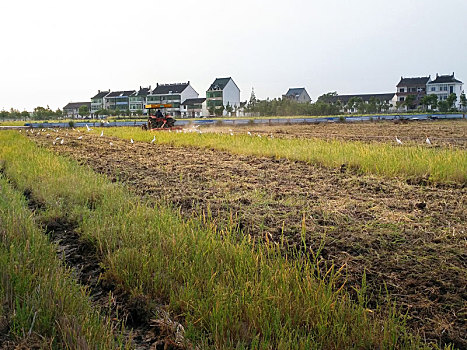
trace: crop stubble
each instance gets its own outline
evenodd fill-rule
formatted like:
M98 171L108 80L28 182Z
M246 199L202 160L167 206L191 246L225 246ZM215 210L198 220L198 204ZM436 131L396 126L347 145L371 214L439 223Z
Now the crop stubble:
M347 287L358 286L365 270L370 291L374 293L369 305L379 299L378 290L386 285L390 295L409 316L408 324L428 339L445 342L453 342L460 347L467 346L465 327L467 304L467 256L466 251L467 189L460 185L432 185L422 186L395 179L391 180L357 174L345 169L330 169L299 162L236 155L212 150L134 143L113 138L111 147L108 138L87 134L79 142L75 133L66 138L63 145L52 146L52 140L42 135L34 138L37 142L55 149L91 166L94 170L125 183L138 194L166 201L180 207L185 215L209 211L220 226L227 225L233 215L236 224L246 233L279 240L283 237L291 245L301 245L303 227L306 231L306 244L316 251L324 239L325 246L320 255L324 261L347 265Z

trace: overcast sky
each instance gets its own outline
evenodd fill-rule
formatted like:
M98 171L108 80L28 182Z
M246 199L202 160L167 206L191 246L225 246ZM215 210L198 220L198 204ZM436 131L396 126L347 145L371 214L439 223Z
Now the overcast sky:
M290 87L306 87L313 100L325 92L336 91L341 94L393 92L401 76L418 76L455 73L457 78L467 84L467 0L327 0L197 0L160 1L152 0L83 0L79 1L57 0L1 0L0 5L0 108L14 108L31 110L38 105L61 109L68 102L89 101L98 89L129 90L158 83L190 82L202 98L214 78L231 76L240 88L242 100L248 100L253 86L258 99L280 97Z

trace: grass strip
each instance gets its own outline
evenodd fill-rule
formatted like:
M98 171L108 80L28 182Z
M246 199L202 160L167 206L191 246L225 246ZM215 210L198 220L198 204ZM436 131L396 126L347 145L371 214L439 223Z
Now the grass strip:
M105 321L91 304L86 291L73 280L70 270L64 267L56 255L55 247L49 243L47 237L35 224L24 197L8 183L4 176L0 175L0 287L3 309L3 331L9 330L10 336L18 342L36 346L39 338L41 348L80 349L91 348L108 349L123 348L115 341L110 324ZM39 335L34 341L30 335ZM0 321L2 316L0 307Z
M408 332L403 318L393 311L367 310L363 290L358 303L352 301L339 281L343 270L331 267L324 276L315 262L291 251L289 256L281 255L281 248L269 242L254 242L247 237L239 238L233 230L222 230L210 225L209 221L183 220L176 210L159 205L152 207L117 184L113 184L102 176L37 146L18 133L7 132L0 134L0 157L5 163L5 172L22 189L28 189L40 201L48 206L50 215L67 215L78 222L81 234L95 243L102 255L107 269L107 276L135 295L142 294L167 302L171 312L183 320L186 328L186 338L204 348L223 349L347 349L358 348L411 349L430 348Z
M402 146L380 143L369 144L357 141L352 141L309 139L288 139L252 136L243 133L232 136L228 134L159 132L153 133L135 128L126 127L124 128L104 128L105 136L114 136L128 140L132 138L136 141L150 142L155 134L157 143L178 146L187 146L214 149L239 154L270 157L302 161L314 164L337 168L345 164L350 167L358 169L364 173L373 174L389 177L402 177L421 178L443 183L450 182L467 183L467 150L414 146ZM93 133L100 133L101 129L94 129Z

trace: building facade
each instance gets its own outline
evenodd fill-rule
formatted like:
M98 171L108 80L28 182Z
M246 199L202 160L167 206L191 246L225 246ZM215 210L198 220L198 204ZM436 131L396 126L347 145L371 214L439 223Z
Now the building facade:
M311 103L311 98L307 92L305 88L289 88L289 89L285 95L281 95L283 99L289 99L299 103Z
M222 108L223 110L222 115L226 116L232 113L236 113L236 111L240 106L240 90L231 77L226 78L218 78L213 82L209 88L206 93L206 102L207 108L210 113ZM231 107L232 111L228 111Z
M175 116L182 116L181 105L185 100L190 99L198 98L198 93L191 86L189 80L187 83L167 84L157 84L156 88L152 92L147 95L147 103L154 104L170 104L173 106L164 110L164 112L170 115Z
M460 96L463 91L463 83L455 78L454 73L451 75L436 75L436 79L428 82L427 85L427 94L434 95L438 96L438 101L445 101L450 94L456 94L457 98L455 105L456 108L460 108Z
M105 109L110 110L116 110L125 111L129 110L129 97L135 95L137 91L133 90L128 90L130 91L115 91L111 92L107 95L104 97L105 103Z
M419 106L421 100L426 94L426 88L429 81L431 81L430 75L426 77L404 78L402 76L400 82L396 85L397 93L396 91L397 98L397 102L400 104L404 103L409 95L414 96L414 107Z
M181 106L181 111L182 117L192 118L203 117L207 116L209 112L207 111L206 104L206 98L194 98L192 99L188 99L183 102Z
M105 96L107 96L110 92L110 90L106 91L104 91L98 90L98 92L95 96L91 98L91 103L90 112L91 114L95 114L96 112L105 108Z
M364 103L368 104L374 101L377 107L380 111L391 111L395 109L396 101L396 93L383 93L381 94L366 94L346 95L342 95L330 96L326 97L325 102L337 104L341 107L340 111L354 113L358 111L356 106L349 106L349 101L360 101Z
M67 104L67 105L63 107L63 115L69 118L76 118L83 117L79 115L79 108L82 106L86 106L89 113L91 109L91 102L72 102Z
M147 97L148 95L151 91L151 85L147 88L143 88L140 86L139 90L133 95L129 96L129 108L130 112L134 114L135 113L140 112L143 114L147 114L147 109L146 111L145 106L147 102Z

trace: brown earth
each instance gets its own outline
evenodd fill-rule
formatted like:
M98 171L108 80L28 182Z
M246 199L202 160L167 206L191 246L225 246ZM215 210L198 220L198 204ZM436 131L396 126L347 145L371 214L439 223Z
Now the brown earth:
M385 121L369 123L363 123L359 122L307 124L301 125L297 124L289 125L253 125L237 126L235 131L265 134L272 134L276 137L291 138L313 138L346 140L348 141L355 140L367 142L387 142L396 144L395 138L396 136L405 143L412 145L419 145L426 146L426 138L428 137L434 146L441 146L467 149L467 120L440 121L424 121L410 122L406 124L397 124L391 121ZM204 127L202 131L223 132L227 133L232 126L213 126L211 127Z
M53 145L51 137L33 136L36 142L91 166L95 171L108 175L111 179L124 182L136 193L179 206L185 215L207 211L222 228L232 220L246 233L280 241L282 235L289 244L301 245L303 231L307 245L316 252L324 241L321 258L324 262L346 265L349 292L360 284L365 270L370 293L369 308L375 307L375 302L384 303L386 292L409 317L408 324L425 338L440 343L453 343L460 348L467 348L466 318L467 314L467 231L467 189L461 185L417 185L401 180L359 175L347 169L329 169L300 162L237 155L205 149L175 147L113 139L82 133L83 139L77 141L77 134L68 130L69 136L65 137L65 131L52 134L64 137L65 143ZM459 134L465 133L465 124L461 124ZM452 128L441 123L441 130ZM333 130L343 125L328 125ZM234 132L247 131L243 128ZM286 131L296 137L291 130Z

